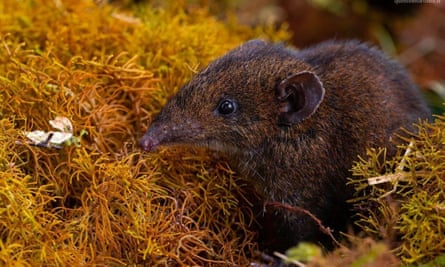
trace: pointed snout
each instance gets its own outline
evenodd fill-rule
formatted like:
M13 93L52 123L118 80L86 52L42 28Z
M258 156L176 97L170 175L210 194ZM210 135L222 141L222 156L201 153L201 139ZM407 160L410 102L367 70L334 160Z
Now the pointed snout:
M159 145L160 142L159 142L158 138L157 138L149 133L148 131L139 141L139 145L144 151L151 152L155 150Z
M158 120L151 125L147 131L140 140L139 144L142 149L148 152L152 152L156 150L159 146L163 145L182 144L189 144L195 139L201 128L198 123L191 123L188 121L184 121L180 123L173 123L170 121L166 122L161 120Z
M150 126L150 127L139 141L139 146L144 150L148 152L152 152L156 150L160 145L162 141L166 135L166 131L165 127L159 127L159 125L155 124L154 124ZM163 130L161 129L164 128Z

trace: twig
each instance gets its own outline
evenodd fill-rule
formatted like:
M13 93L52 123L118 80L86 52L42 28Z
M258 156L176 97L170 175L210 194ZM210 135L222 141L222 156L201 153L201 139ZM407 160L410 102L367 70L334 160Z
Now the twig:
M298 206L293 206L285 203L275 202L266 202L265 205L268 206L285 209L293 213L298 214L304 214L310 217L319 227L321 231L330 237L337 246L348 249L344 246L333 236L332 231L329 227L325 227L322 223L320 219L319 219L309 211L305 209Z
M284 261L286 261L289 259L283 254L278 252L274 252L274 255ZM306 267L306 265L305 264L301 262L296 260L293 260L289 262L298 266L296 267Z
M393 174L389 174L381 176L374 177L368 178L368 184L370 185L374 185L382 183L390 182L394 182L394 185L392 189L381 196L378 198L384 198L391 194L395 192L398 186L398 182L406 179L406 172L404 171L405 165L406 167L407 157L411 154L414 144L414 140L411 140L401 160L396 169L396 172Z

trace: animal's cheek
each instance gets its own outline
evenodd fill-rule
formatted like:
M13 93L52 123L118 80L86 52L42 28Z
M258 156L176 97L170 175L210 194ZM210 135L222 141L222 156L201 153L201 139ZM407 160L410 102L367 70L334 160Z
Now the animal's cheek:
M193 139L193 136L198 135L203 131L202 123L200 123L194 120L185 120L183 121L178 123L171 126L169 130L173 133L177 133L178 135L182 135L189 138Z

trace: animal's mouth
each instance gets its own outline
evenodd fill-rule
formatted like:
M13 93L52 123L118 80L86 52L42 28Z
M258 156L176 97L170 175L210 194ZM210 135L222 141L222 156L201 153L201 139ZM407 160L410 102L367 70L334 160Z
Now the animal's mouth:
M159 136L153 134L148 132L140 139L139 143L140 147L145 151L150 152L156 151L159 147L164 146L176 146L195 147L199 147L207 149L211 151L217 152L225 154L234 154L238 152L239 148L233 145L225 143L219 141L214 139L202 140L188 140L179 136L172 138L166 138L160 139Z
M203 146L204 146L213 151L220 152L226 154L235 154L239 152L239 147L236 146L228 143L222 142L219 141L214 139L210 139L205 142L203 142Z
M182 146L199 147L205 148L217 152L230 155L238 153L240 149L237 145L219 140L218 137L206 135L199 123L188 121L173 124L171 123L165 123L161 121L154 121L139 142L140 147L147 152L154 152L161 146L174 146L178 145Z
M157 150L160 146L165 146L186 145L193 145L193 144L185 141L181 136L173 135L167 134L169 135L156 134L158 133L151 131L153 130L148 130L146 134L140 139L139 144L141 148L145 151L149 152L153 152Z
M197 132L201 129L192 129L191 131L183 129L179 130L159 125L153 124L139 141L140 147L145 151L150 152L154 152L161 146L181 146L200 147L224 154L233 154L238 153L240 149L235 145L227 143L211 137L211 138L200 139Z
M173 123L164 123L160 121L154 121L142 138L140 139L139 144L143 150L150 152L154 151L160 146L178 144L185 144L193 142L188 142L189 138L191 140L198 134L201 129L198 124L189 122L187 121L179 123L171 124Z

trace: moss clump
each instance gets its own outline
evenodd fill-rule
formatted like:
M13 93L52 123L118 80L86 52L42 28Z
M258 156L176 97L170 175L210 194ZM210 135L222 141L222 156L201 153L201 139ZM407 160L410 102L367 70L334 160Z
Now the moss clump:
M233 47L250 38L286 39L289 35L285 31L262 28L251 29L232 22L223 23L210 16L205 8L189 8L184 4L172 2L162 9L143 3L121 10L109 5L97 5L92 1L58 1L28 0L24 1L1 1L0 6L0 117L0 265L55 265L78 266L87 264L109 266L136 265L164 265L196 266L248 264L255 249L254 234L248 227L253 224L247 190L225 163L214 160L204 151L186 152L180 149L170 149L154 154L141 154L136 144L148 123L171 95L198 69ZM65 146L61 149L30 145L24 136L23 131L51 130L48 121L58 116L68 117L73 125L73 135L81 137L79 146Z
M434 123L423 122L419 124L417 133L411 133L412 139L405 138L406 144L400 146L398 155L392 159L386 158L385 150L368 150L368 158L362 159L354 166L353 171L356 177L350 181L357 189L357 197L354 201L359 213L358 225L367 233L392 242L394 253L400 257L404 263L421 263L431 261L445 253L445 158L445 116L437 116Z

